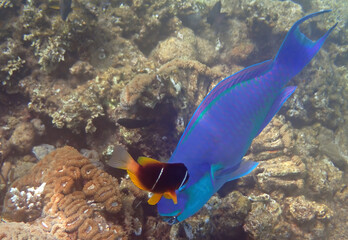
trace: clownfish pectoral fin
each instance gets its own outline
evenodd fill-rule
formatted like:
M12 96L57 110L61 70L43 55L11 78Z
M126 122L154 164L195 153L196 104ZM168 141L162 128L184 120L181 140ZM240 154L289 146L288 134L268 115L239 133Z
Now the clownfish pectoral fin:
M106 162L107 165L111 167L116 168L127 170L133 173L134 174L136 174L139 168L139 165L124 148L120 146L116 146L114 149L113 153L109 161Z
M157 164L162 162L159 161L151 158L145 157L139 157L137 160L137 161L141 166L145 166L149 164Z
M154 193L152 197L148 200L148 204L153 205L157 204L161 198L163 194L158 193Z
M175 205L176 203L177 205L177 196L175 192L175 190L171 191L169 191L164 193L164 197L168 199L172 199Z

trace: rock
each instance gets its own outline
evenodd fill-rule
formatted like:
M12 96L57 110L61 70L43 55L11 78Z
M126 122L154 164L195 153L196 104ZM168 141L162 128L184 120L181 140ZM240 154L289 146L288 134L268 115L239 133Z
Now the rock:
M35 136L35 132L33 124L27 122L23 122L16 126L16 127L14 131L9 140L13 147L22 154L27 153L30 151L34 143Z

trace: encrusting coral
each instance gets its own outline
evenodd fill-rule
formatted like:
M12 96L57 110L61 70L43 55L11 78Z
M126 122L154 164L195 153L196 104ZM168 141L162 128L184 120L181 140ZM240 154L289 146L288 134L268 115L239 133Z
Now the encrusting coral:
M1 223L0 226L0 239L3 240L12 240L16 239L21 240L27 239L38 240L56 240L56 238L50 234L46 232L39 227L30 225L31 224L12 222L9 222L5 223Z
M123 184L123 188L119 185L118 181L103 170L99 169L72 147L65 146L52 152L45 157L31 170L29 174L15 181L12 185L10 191L6 194L3 215L6 219L11 220L29 222L34 225L38 226L58 239L112 239L119 238L126 239L138 230L139 218L142 218L142 211L133 211L132 204L135 199L132 193L132 187ZM146 196L135 189L134 193L141 199ZM127 187L127 192L120 192Z

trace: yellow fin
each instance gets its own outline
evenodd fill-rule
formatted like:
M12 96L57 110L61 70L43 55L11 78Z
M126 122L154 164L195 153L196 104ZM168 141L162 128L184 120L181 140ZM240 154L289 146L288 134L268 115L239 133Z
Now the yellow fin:
M159 161L151 158L145 157L139 157L137 160L140 165L145 166L149 164L157 164L162 162Z
M144 185L143 187L143 185L140 181L137 176L128 170L127 171L127 172L129 175L132 182L139 188L143 190L149 191L148 190Z
M152 197L148 200L148 204L153 205L157 204L161 198L163 194L158 193L154 193Z
M170 191L164 193L164 197L168 199L172 199L175 205L176 203L177 205L177 197L175 191L171 191L169 192Z

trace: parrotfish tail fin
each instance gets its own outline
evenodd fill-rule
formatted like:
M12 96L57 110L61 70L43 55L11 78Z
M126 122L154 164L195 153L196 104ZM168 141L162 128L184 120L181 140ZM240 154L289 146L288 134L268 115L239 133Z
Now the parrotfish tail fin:
M259 163L248 160L243 159L239 165L228 168L216 173L216 179L220 180L222 179L227 182L227 181L231 181L239 178L244 176L248 174L257 167L258 164Z
M290 78L294 76L302 70L310 61L314 57L321 47L333 29L336 27L337 23L326 32L321 38L316 41L311 40L300 31L299 25L305 21L320 14L329 12L332 10L323 10L306 16L299 20L292 26L280 48L274 61L274 67L286 72L286 73Z
M106 162L107 165L114 168L117 168L126 170L134 174L136 174L139 168L139 165L130 155L124 148L120 146L116 146L114 149L112 156L110 160Z

